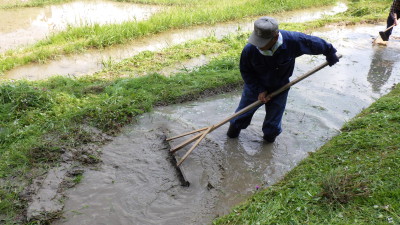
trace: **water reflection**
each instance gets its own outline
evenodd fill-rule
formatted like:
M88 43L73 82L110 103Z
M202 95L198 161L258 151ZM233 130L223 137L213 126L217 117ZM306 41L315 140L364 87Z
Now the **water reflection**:
M380 93L381 89L381 88L389 79L392 73L392 72L394 65L394 59L387 59L385 56L386 48L383 48L379 47L381 48L375 50L373 55L368 74L367 79L371 84L373 92L378 93Z
M262 141L262 137L258 134L259 130L251 128L242 133L240 138L236 139L228 139L222 136L221 139L225 141L223 145L223 151L226 155L224 165L225 177L221 184L222 190L230 190L221 193L217 202L217 209L216 211L218 215L223 215L229 212L230 208L234 205L239 204L246 197L257 191L257 187L261 187L265 188L267 184L264 179L264 172L271 167L273 171L279 160L279 149L273 144L269 144ZM228 129L224 126L220 132L224 133Z

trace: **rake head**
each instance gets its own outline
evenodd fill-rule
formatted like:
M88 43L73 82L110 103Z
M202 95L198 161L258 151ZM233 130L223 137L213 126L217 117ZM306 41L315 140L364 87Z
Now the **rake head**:
M385 32L384 31L380 31L379 34L383 41L388 41L388 38Z

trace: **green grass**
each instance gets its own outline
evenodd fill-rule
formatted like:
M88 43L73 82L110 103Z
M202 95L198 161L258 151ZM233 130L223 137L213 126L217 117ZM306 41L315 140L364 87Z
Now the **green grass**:
M30 0L26 1L14 1L14 3L2 5L0 5L0 9L9 9L25 7L41 7L52 4L57 4L64 3L72 1L73 0Z
M202 4L205 1L189 0L116 0L114 1L121 2L126 2L143 4L147 4L162 5L177 5L181 6Z
M297 167L287 174L283 180L267 189L254 195L245 203L234 209L231 214L215 220L213 224L391 224L400 224L400 181L398 174L400 167L400 84L393 91L380 99L342 128L342 133L334 138L320 149L301 162Z
M126 43L131 40L173 29L205 24L213 24L220 22L229 21L251 16L262 15L315 6L320 6L330 4L334 4L337 0L321 0L317 2L310 0L304 0L300 1L288 0L277 1L269 0L207 0L200 3L188 6L172 6L160 13L153 15L149 20L143 21L133 21L120 24L104 25L93 25L81 27L70 27L65 31L52 35L48 39L40 41L34 45L20 50L10 50L0 55L0 73L11 69L15 67L35 62L42 62L63 55L83 52L92 48L100 49L109 46Z
M96 76L107 77L116 77L125 76L136 77L151 73L162 72L164 68L167 68L188 60L202 56L212 56L210 55L221 56L228 55L235 51L236 56L241 50L247 39L248 35L243 33L242 35L232 36L228 36L220 40L219 40L212 36L205 38L188 42L178 45L170 47L158 52L148 51L144 51L130 58L126 59L118 63L108 62L104 62L105 68L103 71L96 74Z
M73 1L71 0L38 0L18 1L16 0L12 3L0 5L0 9L9 9L25 7L42 7L47 5L51 5L65 3ZM111 1L120 2L124 2L140 4L164 5L170 6L171 5L176 5L181 6L198 4L202 2L198 1L192 0L113 0Z

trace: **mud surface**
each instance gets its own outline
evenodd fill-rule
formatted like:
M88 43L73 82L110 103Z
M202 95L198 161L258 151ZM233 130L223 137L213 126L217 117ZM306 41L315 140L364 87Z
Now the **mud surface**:
M253 29L253 23L255 18L251 18L242 21L219 24L216 26L199 26L187 29L169 31L147 37L143 39L135 40L127 44L94 51L89 51L84 54L61 57L60 59L44 64L32 64L15 68L5 72L5 76L1 76L2 79L23 79L34 80L45 79L54 75L72 76L72 77L90 74L100 71L103 67L103 62L118 62L126 58L131 57L145 50L154 51L191 40L197 39L214 35L218 38L220 38L228 34L240 31L249 31ZM341 3L336 6L319 8L311 10L305 10L289 12L284 15L274 15L281 22L299 22L310 21L321 17L325 15L330 15L345 11L347 8L346 4ZM148 71L151 72L158 72L156 71ZM190 64L193 62L187 62Z
M52 33L64 30L69 26L80 26L96 24L110 24L121 23L127 21L134 20L138 21L147 19L153 14L162 9L159 7L107 1L95 0L78 1L57 5L41 7L6 9L0 9L0 52L33 43L48 36Z
M215 206L215 199L218 194L217 189L209 187L217 186L223 177L223 170L219 168L221 155L216 144L209 140L204 142L201 149L189 159L186 164L181 167L190 182L190 188L182 187L173 168L167 159L169 147L164 141L165 135L164 128L170 122L161 116L153 115L145 115L135 127L128 128L124 134L118 137L111 143L103 148L103 165L97 170L90 170L85 173L85 182L81 184L83 188L71 189L69 200L76 208L67 211L65 217L69 218L58 223L77 224L181 224L182 222L196 224L204 224L211 220Z
M84 174L85 178L82 183L69 190L62 220L54 224L207 224L216 216L226 214L232 206L244 200L257 190L257 186L264 188L276 182L310 153L317 149L338 133L342 125L372 103L375 99L388 92L394 84L400 82L399 64L396 60L400 53L400 42L396 40L390 41L387 47L371 46L374 30L378 33L380 26L359 26L351 28L339 28L314 33L331 41L344 56L338 64L333 67L327 67L291 88L283 123L284 132L279 136L273 145L262 142L261 126L264 114L263 109L259 109L253 119L252 125L242 132L238 139L228 139L225 134L228 125L226 124L209 135L181 166L192 185L186 188L180 186L174 170L167 159L166 151L168 147L163 144L162 135L172 136L220 122L234 112L240 98L240 92L220 95L185 104L159 108L153 113L144 115L137 124L127 128L125 132L102 149L104 162L98 170L89 170ZM320 56L303 56L298 59L294 77L301 75L323 62L324 58ZM173 147L183 141L183 139L170 142ZM188 150L179 150L180 156Z

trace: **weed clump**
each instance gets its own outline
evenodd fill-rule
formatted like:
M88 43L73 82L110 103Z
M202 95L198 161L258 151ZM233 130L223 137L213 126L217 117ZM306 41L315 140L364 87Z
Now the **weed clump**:
M367 182L360 179L360 174L356 173L354 174L350 174L344 170L336 169L328 174L326 178L322 181L321 185L322 189L320 196L329 203L333 205L340 204L345 204L347 203L356 197L360 197L367 196L370 192L367 185Z
M4 84L0 86L0 104L3 106L2 109L7 110L11 113L9 115L15 114L19 114L29 109L44 109L50 106L52 101L50 94L43 88L36 87L33 85L23 81L21 82L11 83Z

